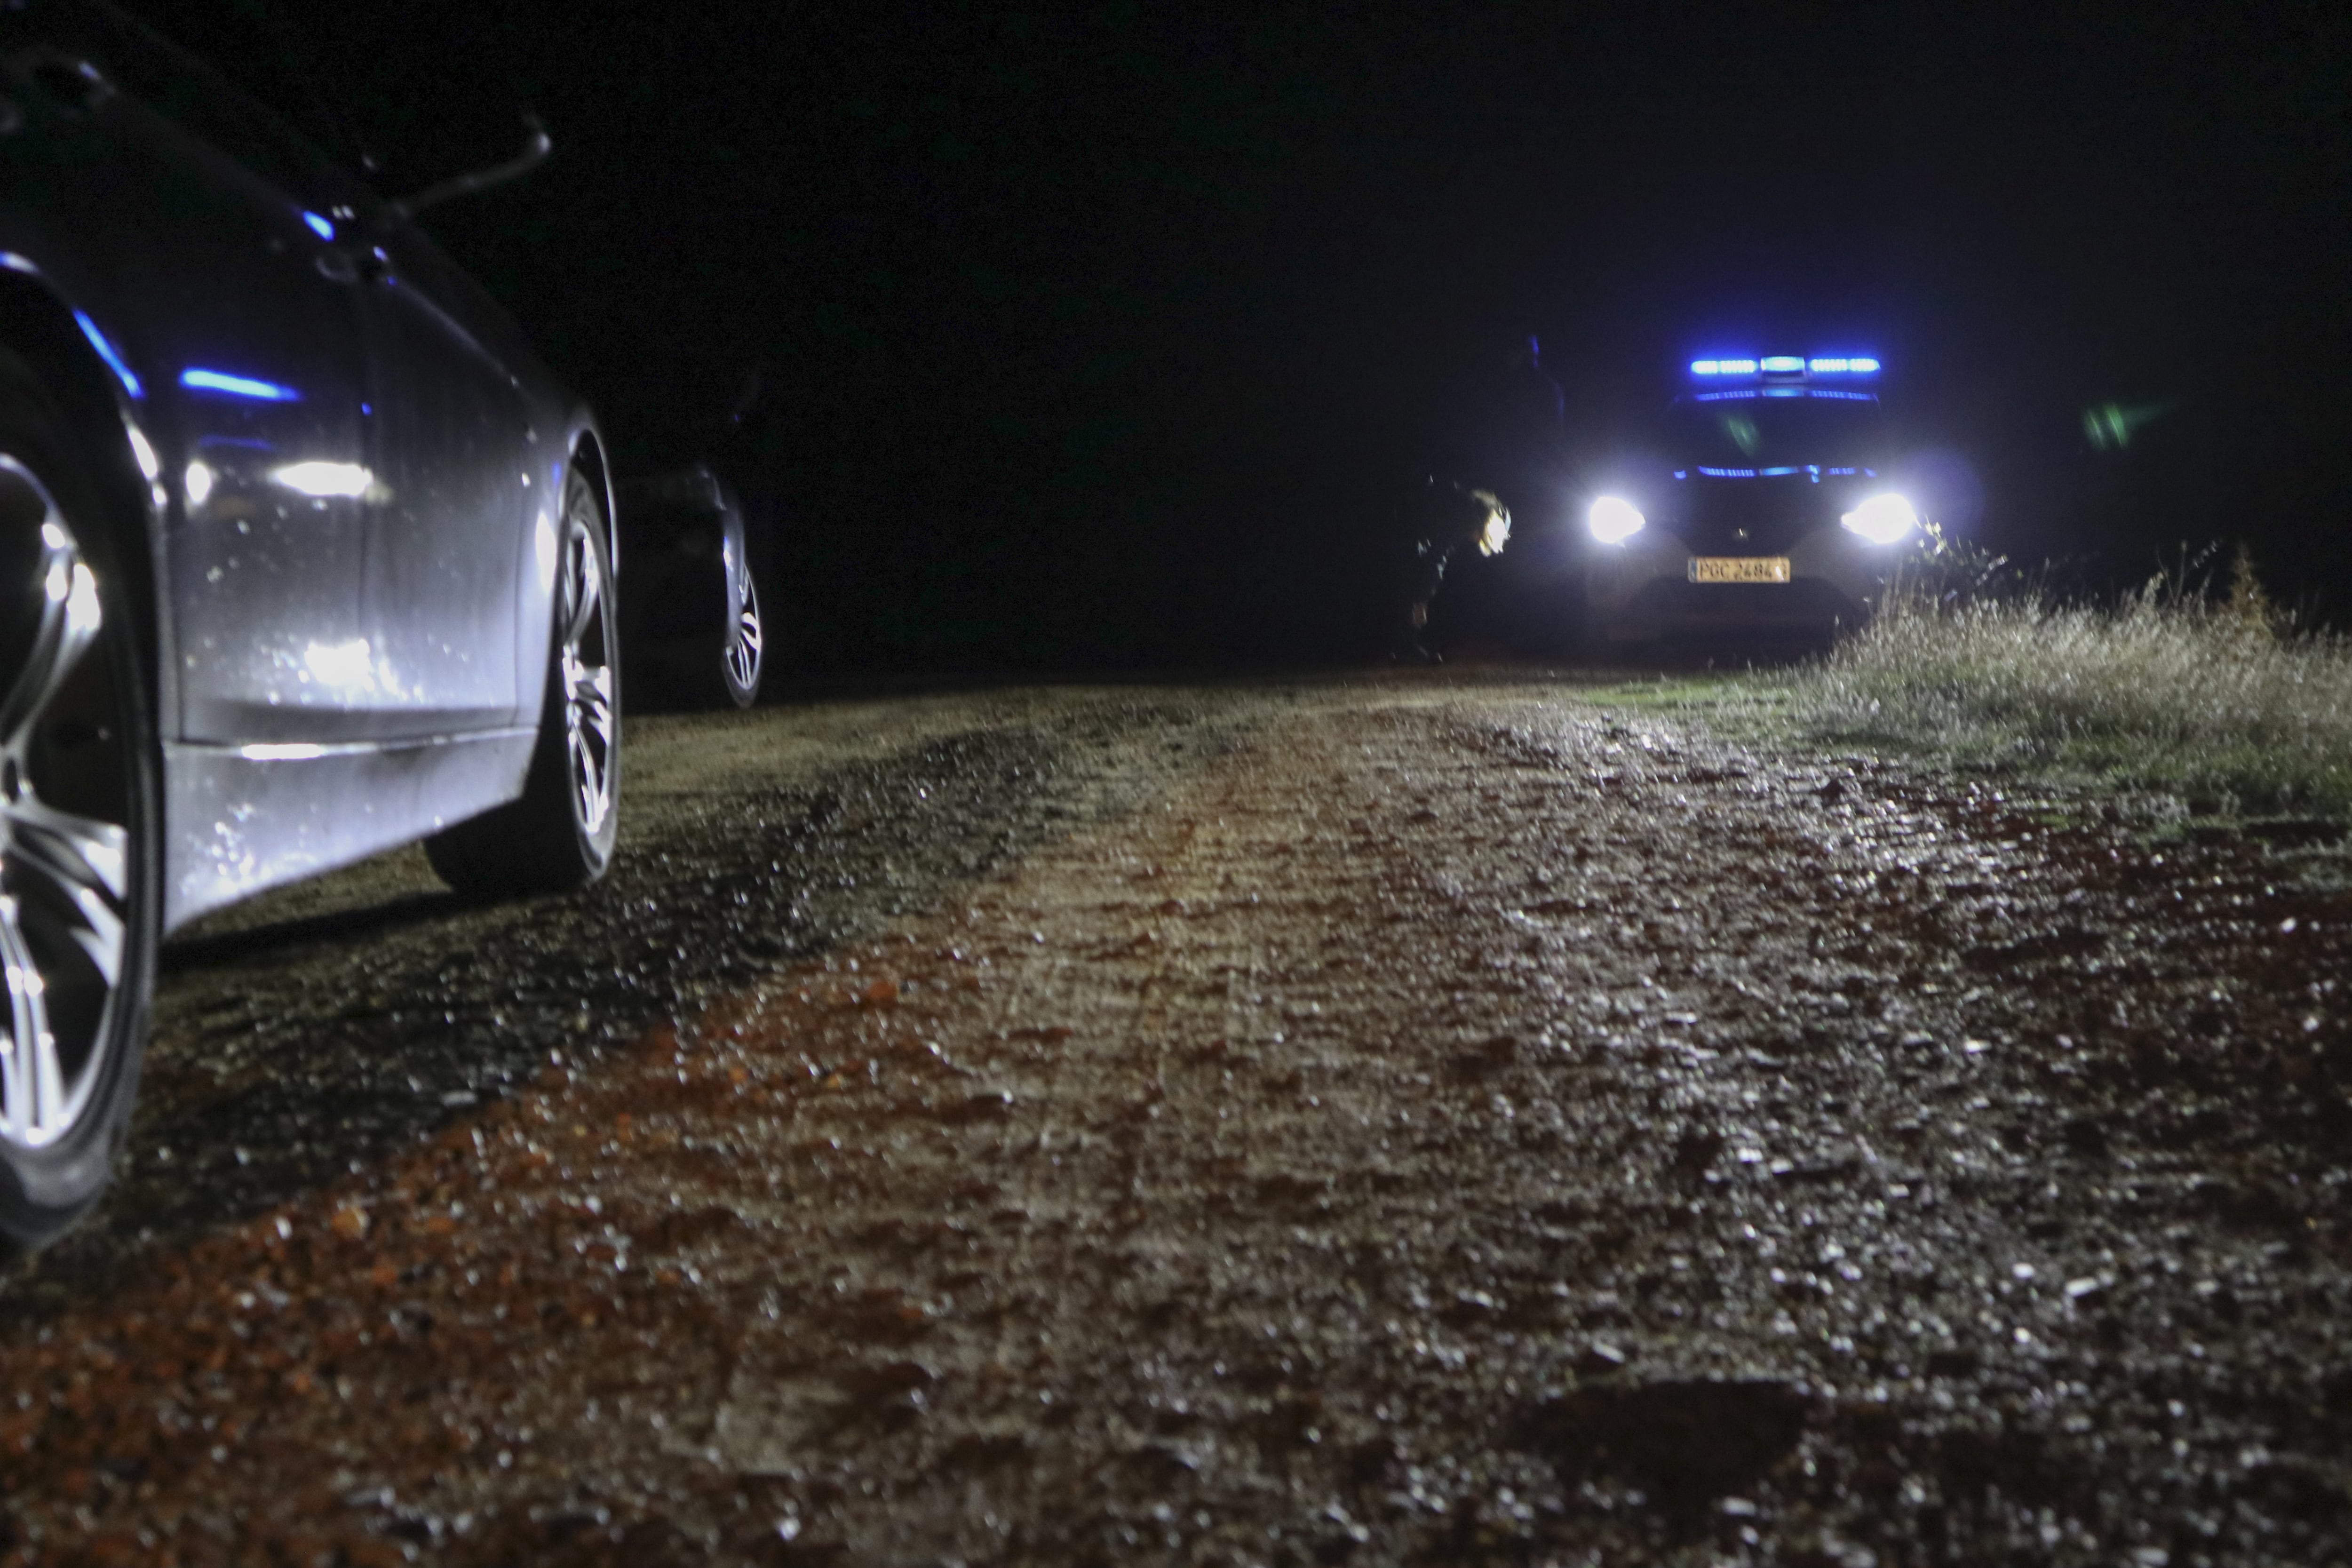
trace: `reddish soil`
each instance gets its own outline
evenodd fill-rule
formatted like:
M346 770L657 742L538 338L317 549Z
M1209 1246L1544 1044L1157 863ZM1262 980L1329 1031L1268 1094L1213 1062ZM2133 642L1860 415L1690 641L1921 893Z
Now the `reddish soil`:
M1569 692L1436 680L1255 697L1225 754L1180 767L1138 808L1044 846L933 910L768 977L620 1050L551 1058L535 1084L256 1219L166 1246L0 1343L0 1542L22 1563L2042 1563L2319 1562L2352 1554L2347 1191L2352 899L2295 888L2261 844L2148 844L2120 824L1864 761L1769 756Z

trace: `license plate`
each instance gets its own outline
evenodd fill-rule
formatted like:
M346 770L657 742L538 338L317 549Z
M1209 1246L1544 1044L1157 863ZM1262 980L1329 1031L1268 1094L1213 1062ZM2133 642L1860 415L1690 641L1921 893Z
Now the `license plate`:
M1693 557L1688 563L1688 580L1694 583L1789 584L1791 580L1790 558L1784 557Z

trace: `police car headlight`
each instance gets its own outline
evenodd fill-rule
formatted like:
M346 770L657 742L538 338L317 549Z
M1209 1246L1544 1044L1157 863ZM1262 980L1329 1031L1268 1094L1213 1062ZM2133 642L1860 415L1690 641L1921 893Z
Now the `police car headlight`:
M1843 527L1874 544L1893 544L1918 528L1918 515L1906 499L1896 493L1885 493L1870 498L1841 518Z
M1602 543L1612 544L1620 543L1643 529L1646 521L1643 513L1630 502L1619 497L1606 496L1594 500L1588 511L1588 528L1593 538Z

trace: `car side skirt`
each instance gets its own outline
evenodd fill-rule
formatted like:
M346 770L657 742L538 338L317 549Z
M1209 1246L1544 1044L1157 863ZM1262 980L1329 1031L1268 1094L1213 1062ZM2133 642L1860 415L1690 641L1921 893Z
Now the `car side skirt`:
M234 746L167 742L163 748L165 785L165 930L173 930L209 911L270 888L331 870L411 842L512 799L521 792L537 734L534 727L517 728L394 742L334 744L262 743Z

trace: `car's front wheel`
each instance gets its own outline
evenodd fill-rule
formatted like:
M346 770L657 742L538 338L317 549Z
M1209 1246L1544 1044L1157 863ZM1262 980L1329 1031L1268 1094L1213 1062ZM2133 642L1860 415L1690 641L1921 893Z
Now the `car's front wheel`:
M95 489L58 421L23 367L0 357L0 964L6 998L0 1013L0 1254L25 1251L53 1238L97 1201L129 1121L146 1035L160 934L161 858L157 765L141 668L133 598L111 565Z
M551 646L539 732L522 795L512 802L434 836L425 846L433 868L456 891L481 899L575 889L599 879L608 868L616 844L620 764L619 636L604 510L593 485L576 469L567 481L560 535Z

